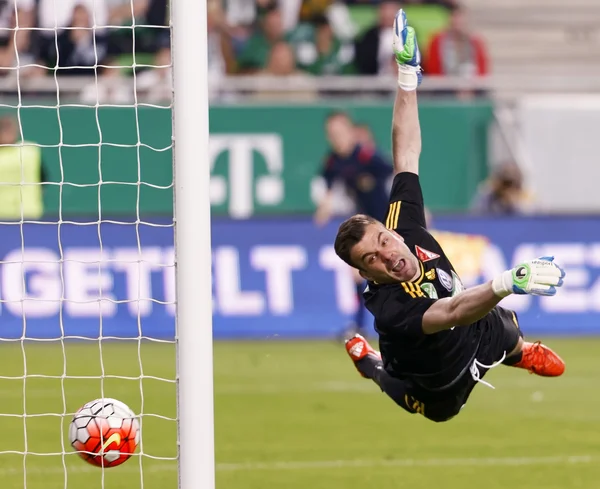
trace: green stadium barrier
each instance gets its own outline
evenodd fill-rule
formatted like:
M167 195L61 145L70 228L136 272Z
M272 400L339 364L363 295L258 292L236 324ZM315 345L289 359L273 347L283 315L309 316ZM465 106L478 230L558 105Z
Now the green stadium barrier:
M45 207L47 216L98 215L100 201L103 215L170 214L172 210L171 110L150 107L130 108L115 108L49 107L21 107L20 114L25 139L43 145L43 157L49 183L45 189ZM323 129L324 118L333 109L344 109L359 121L369 124L382 151L389 154L392 101L381 103L358 104L352 103L282 106L273 105L215 106L210 110L211 140L209 148L199 148L195 157L199 165L211 164L212 180L211 196L214 214L241 217L256 215L312 212L311 185L323 162L327 147ZM486 176L487 130L492 117L491 103L486 102L422 101L419 108L423 135L422 178L427 200L432 210L459 211L466 209L479 181Z

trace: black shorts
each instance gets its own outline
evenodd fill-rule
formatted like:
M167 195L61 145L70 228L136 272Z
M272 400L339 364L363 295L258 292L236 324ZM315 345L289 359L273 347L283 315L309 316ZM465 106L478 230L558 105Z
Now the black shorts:
M407 405L408 411L421 414L433 421L446 421L457 415L466 403L473 389L479 383L473 377L469 368L448 391L438 392L429 392L408 388ZM523 335L519 327L516 312L497 307L495 311L498 315L499 322L501 327L489 326L483 335L476 356L477 361L484 365L491 365L501 360L504 355L509 355L515 348L519 340ZM489 369L478 366L479 376L482 379Z

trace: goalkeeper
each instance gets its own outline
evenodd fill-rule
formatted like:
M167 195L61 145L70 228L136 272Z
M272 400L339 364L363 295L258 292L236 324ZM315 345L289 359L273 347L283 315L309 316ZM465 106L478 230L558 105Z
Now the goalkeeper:
M554 295L563 282L564 272L548 257L535 259L504 272L491 282L466 290L441 247L426 229L423 200L418 174L418 164L421 147L420 125L418 119L416 90L421 80L420 55L414 30L407 26L405 13L399 10L394 25L394 50L398 66L398 89L394 108L392 137L395 176L391 193L389 210L384 224L366 215L354 215L340 226L335 243L336 253L347 263L357 269L368 282L364 295L366 307L374 314L381 353L373 349L359 334L346 341L346 349L360 374L375 381L384 392L408 412L421 414L433 421L446 421L460 412L473 389L482 379L489 369L501 364L524 369L541 376L554 377L564 373L564 363L553 351L540 343L524 342L515 313L497 305L509 294Z

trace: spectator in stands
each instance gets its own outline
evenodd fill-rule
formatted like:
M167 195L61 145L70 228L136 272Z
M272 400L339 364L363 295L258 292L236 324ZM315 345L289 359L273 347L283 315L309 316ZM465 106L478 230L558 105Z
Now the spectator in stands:
M472 211L477 214L498 215L511 215L520 214L527 211L528 198L524 189L522 173L518 165L511 161L500 164L496 169L494 169L489 179L481 184L471 206Z
M95 30L96 36L105 34L105 27L108 22L108 9L105 0L39 0L38 7L38 27L43 30L38 31L39 38L36 44L38 49L37 56L48 66L53 68L56 64L56 57L55 36L63 33L66 27L71 25L73 18L73 12L75 7L79 5L87 9L89 21L89 26L98 26Z
M11 117L1 117L0 122L0 219L6 220L32 219L40 218L43 214L43 195L41 182L44 180L41 148L39 146L24 142L23 146L18 144L20 137L18 123Z
M395 16L400 6L399 2L386 0L383 0L379 6L378 23L366 32L356 44L356 57L355 62L358 73L366 75L389 74L395 73L397 69L393 56L392 46L393 34L393 24Z
M69 26L72 19L72 12L77 5L81 5L87 8L94 25L102 28L108 24L108 9L105 0L39 0L38 7L38 21L39 27L45 30L44 35L49 36L53 38L55 29L62 31L65 27Z
M389 181L393 171L389 162L372 146L362 146L357 138L356 126L346 113L334 112L328 116L325 122L327 138L332 148L326 158L322 172L328 191L318 205L314 218L317 225L321 226L326 224L332 216L335 202L333 188L336 182L341 183L353 201L357 212L366 214L383 221L388 210ZM364 307L362 295L366 282L354 268L353 274L356 285L358 307L356 315L348 327L342 331L342 335L364 331Z
M271 3L264 11L257 22L257 27L239 55L237 60L239 72L245 74L255 73L264 68L267 64L271 48L277 43L284 39L284 32L281 13L278 7L275 3Z
M290 38L295 47L297 63L300 69L315 75L338 75L351 73L355 70L353 65L354 51L353 44L345 43L336 37L326 15L320 15L312 19L311 24L304 24L298 27L295 32Z
M355 129L355 137L358 144L365 148L372 149L374 150L376 145L372 131L369 125L365 123L355 123L354 127Z
M478 37L470 32L467 25L465 11L461 6L455 6L451 8L448 28L433 37L427 51L424 61L424 72L426 76L454 76L471 77L487 75L489 70L488 65L488 55L483 41Z
M57 37L56 43L58 50L55 57L55 61L60 69L59 75L88 75L93 76L96 72L97 65L102 65L107 51L107 40L105 31L96 32L90 28L94 25L91 13L84 4L78 4L73 9L71 21L69 25L70 29L63 30Z
M265 68L258 73L262 75L282 77L293 77L294 81L298 81L302 82L302 86L296 89L289 88L291 81L287 80L288 89L284 91L279 91L264 89L255 94L255 98L260 99L294 101L313 101L317 94L316 90L312 85L312 77L297 69L292 47L284 41L280 41L273 46L270 52Z
M0 68L14 68L17 64L17 58L16 54L18 51L18 63L20 67L33 63L35 59L31 51L31 30L26 29L34 27L35 17L35 0L5 0L0 2ZM40 70L33 67L28 67L20 70L20 75L40 74ZM16 74L16 70L0 70L0 74L4 75L11 74ZM13 29L18 26L16 38Z
M165 45L170 36L167 15L167 0L106 0L109 4L109 24L127 27L119 29L111 29L109 35L109 55L114 56L126 55L133 56L134 45L136 53L155 53ZM134 17L136 26L133 30L129 27L133 26ZM135 30L135 45L133 36Z
M230 30L227 24L220 0L208 0L207 4L208 8L207 15L208 45L208 71L209 81L217 85L221 77L235 70L235 60L232 43Z
M300 73L297 69L293 51L290 45L283 41L280 41L273 45L270 51L265 67L259 73L264 75L281 76L288 76L298 74Z

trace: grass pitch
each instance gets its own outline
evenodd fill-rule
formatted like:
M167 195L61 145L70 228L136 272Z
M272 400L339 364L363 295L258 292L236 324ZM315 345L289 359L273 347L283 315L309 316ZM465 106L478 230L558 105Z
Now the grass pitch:
M515 369L500 366L485 377L497 390L478 385L462 415L447 423L435 424L400 410L370 382L359 377L340 346L331 342L218 342L215 346L215 392L217 489L339 489L351 487L386 489L462 489L481 486L487 489L598 489L600 478L600 405L598 356L600 339L556 339L547 341L567 361L567 373L559 379L543 379ZM175 384L152 378L175 379L174 345L143 344L138 354L137 343L103 343L101 360L98 344L70 343L64 348L51 344L6 345L0 346L0 479L2 489L135 489L173 489L177 487L176 457ZM74 412L81 404L102 395L99 377L104 369L104 396L119 398L136 411L156 416L143 416L142 451L155 458L137 456L122 466L104 471L88 465L71 452L66 435L70 418L59 414ZM11 452L28 451L27 457ZM66 364L66 378L61 378Z

